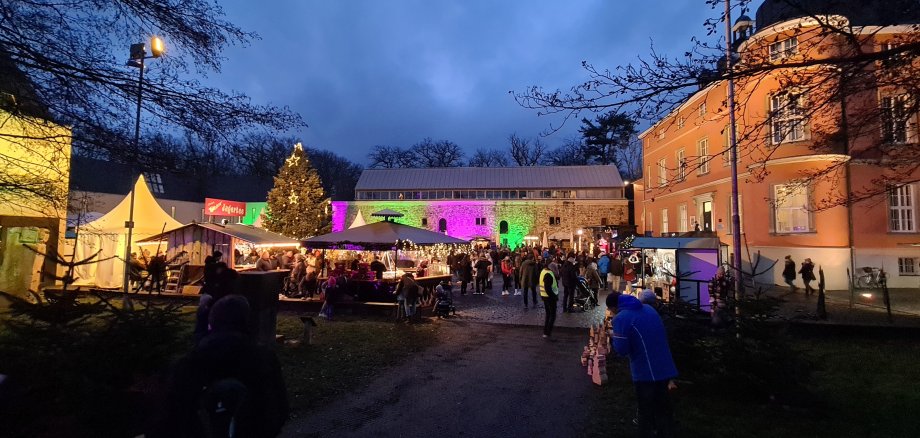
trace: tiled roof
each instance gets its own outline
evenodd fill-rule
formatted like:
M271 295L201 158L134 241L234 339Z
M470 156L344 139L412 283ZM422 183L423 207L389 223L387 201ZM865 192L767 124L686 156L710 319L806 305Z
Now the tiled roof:
M616 166L547 166L511 167L417 168L379 169L368 169L363 172L354 190L402 190L425 189L555 189L601 188L624 187L623 182Z

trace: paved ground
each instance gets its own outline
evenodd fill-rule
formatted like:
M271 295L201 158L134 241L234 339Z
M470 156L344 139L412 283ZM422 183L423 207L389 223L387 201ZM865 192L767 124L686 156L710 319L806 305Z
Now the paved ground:
M355 437L373 436L386 437L466 436L473 437L581 437L589 401L595 388L579 363L580 352L587 337L582 329L559 329L551 341L543 340L539 328L473 323L455 319L435 322L442 325L440 344L425 351L403 365L385 371L366 388L289 423L283 436L300 437L322 436Z

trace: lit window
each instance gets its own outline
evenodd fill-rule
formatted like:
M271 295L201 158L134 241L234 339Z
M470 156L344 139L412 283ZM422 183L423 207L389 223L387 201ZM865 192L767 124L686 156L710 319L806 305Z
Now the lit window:
M805 121L804 98L801 94L788 91L784 91L776 94L771 97L771 121L772 141L773 145L789 142L805 140Z
M153 194L161 194L165 193L163 182L160 173L143 173L149 189Z
M705 138L698 141L698 145L699 166L697 170L698 175L708 174L710 169L709 163L710 159L708 145L708 139Z
M770 52L770 59L773 61L787 57L798 52L797 47L797 37L792 37L785 40L772 43L769 48Z
M915 213L913 187L912 185L904 185L890 189L888 194L889 210L889 230L892 232L914 232L916 228L914 219Z
M913 117L910 113L911 103L910 95L905 94L894 96L888 96L880 98L881 109L882 129L883 143L905 143L909 141L917 141L911 137L916 137L916 133L908 131L916 130L916 126L911 126L909 120Z
M801 184L796 184L779 185L774 186L773 197L775 225L775 233L802 233L811 231L811 215L809 209L808 189Z
M902 258L898 258L898 271L900 275L917 275L916 266L916 262L915 258L911 257L904 257Z

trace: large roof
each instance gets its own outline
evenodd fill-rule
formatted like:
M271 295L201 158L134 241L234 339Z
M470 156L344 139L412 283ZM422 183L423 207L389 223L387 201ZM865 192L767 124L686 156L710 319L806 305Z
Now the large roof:
M616 166L593 165L595 166L551 166L509 167L422 168L368 169L363 172L355 188L356 191L367 190L457 189L539 189L543 188L562 189L623 187L623 182Z
M156 198L192 202L203 202L205 197L247 202L265 202L267 193L273 186L273 179L248 176L211 176L189 175L160 171L145 171L141 169L134 169L127 165L79 156L73 156L71 166L70 187L71 191L81 191L124 195L129 192L133 182L141 172L148 175L159 174L161 184L157 186L163 191L152 193Z
M273 232L247 225L241 224L230 224L200 223L195 222L138 241L141 242L152 242L165 239L169 234L191 227L196 227L205 228L220 233L225 234L250 243L258 245L266 245L273 244L277 246L299 246L299 241Z

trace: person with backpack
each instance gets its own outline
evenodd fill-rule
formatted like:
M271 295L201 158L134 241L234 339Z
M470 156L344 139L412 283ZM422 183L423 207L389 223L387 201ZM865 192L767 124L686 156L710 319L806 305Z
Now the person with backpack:
M174 369L167 396L167 414L161 426L150 436L179 437L223 436L252 437L273 437L278 435L289 414L289 406L280 363L273 350L257 344L248 333L248 318L251 310L246 298L240 295L230 295L215 301L209 314L209 332L192 351L178 362Z

